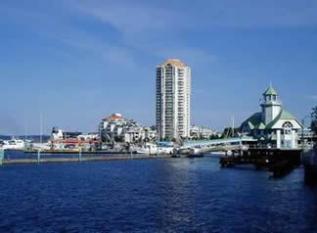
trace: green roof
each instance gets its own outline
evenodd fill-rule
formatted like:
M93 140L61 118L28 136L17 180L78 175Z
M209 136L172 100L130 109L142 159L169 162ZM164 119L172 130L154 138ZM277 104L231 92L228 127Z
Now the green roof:
M262 124L264 125L262 121L262 113L260 112L256 112L258 113L255 113L242 123L241 127L245 126L247 123L248 127L252 130L253 129L258 129L261 124L261 127L263 127Z
M273 95L277 96L278 95L276 90L271 86L264 92L263 96L264 95Z
M278 116L265 127L268 129L269 129L273 127L278 120L293 120L297 121L295 117L292 114L285 110L282 110ZM298 123L300 124L299 121Z
M260 112L255 113L241 124L241 128L247 126L248 126L250 130L257 129L263 130L266 129L270 129L280 120L294 120L300 125L301 125L297 120L292 114L285 110L282 110L276 118L266 125L265 124L262 120L262 113Z

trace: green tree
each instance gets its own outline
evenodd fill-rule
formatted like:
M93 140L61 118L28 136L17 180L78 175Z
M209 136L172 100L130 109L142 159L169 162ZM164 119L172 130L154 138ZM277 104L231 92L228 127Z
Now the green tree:
M312 121L311 124L311 128L313 132L317 135L317 106L315 106L312 110L311 117Z

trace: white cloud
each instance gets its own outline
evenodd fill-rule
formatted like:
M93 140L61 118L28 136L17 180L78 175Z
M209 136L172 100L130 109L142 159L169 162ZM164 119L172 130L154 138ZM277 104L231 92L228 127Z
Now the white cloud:
M103 22L104 23L112 26L119 30L120 32L128 34L141 33L149 30L153 31L158 30L162 30L173 29L176 24L180 23L180 19L177 19L180 17L179 13L165 8L156 7L144 4L139 4L136 2L128 1L123 3L118 1L114 1L111 3L107 2L93 1L89 1L75 6L80 12L88 16L91 16Z
M82 2L74 1L73 5L83 14L94 17L99 20L114 27L125 35L137 33L155 32L159 33L169 31L176 33L187 29L194 30L198 28L207 30L217 27L252 28L281 27L292 27L317 26L317 2L312 0L301 1L299 0L284 0L278 1L274 0L258 1L243 0L239 1L233 0L226 0L218 1L214 0L208 1L191 1L185 2L180 0L174 2L160 1L161 4L137 1L102 1L93 0Z

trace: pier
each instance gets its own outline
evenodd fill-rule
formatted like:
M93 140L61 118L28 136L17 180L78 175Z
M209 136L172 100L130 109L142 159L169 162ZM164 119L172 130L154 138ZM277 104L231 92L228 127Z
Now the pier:
M238 165L249 164L254 165L256 169L264 169L269 171L273 173L273 176L277 177L282 176L293 170L293 169L301 165L301 149L287 149L267 148L263 148L259 147L257 148L250 148L245 151L233 151L231 155L226 155L220 158L219 164L224 168L229 167L233 167Z

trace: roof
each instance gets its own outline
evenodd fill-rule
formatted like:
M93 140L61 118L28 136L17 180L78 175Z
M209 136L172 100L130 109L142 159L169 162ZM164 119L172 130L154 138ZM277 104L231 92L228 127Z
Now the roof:
M113 113L113 114L109 116L104 118L103 121L114 121L123 119L123 116L119 113Z
M256 129L260 129L262 130L266 129L270 129L280 120L287 120L291 121L292 120L296 121L299 125L301 125L297 120L292 114L285 110L281 110L281 111L277 117L272 121L266 125L262 120L262 113L260 112L258 112L254 114L251 116L241 124L241 128L248 126L250 130Z
M246 120L242 123L241 127L245 126L247 124L248 126L251 130L257 128L261 125L261 122L263 125L262 118L262 114L261 112L257 112L252 115Z
M297 121L297 120L292 114L287 111L283 109L277 117L266 126L267 129L269 129L273 127L279 120L293 120ZM298 123L301 125L299 122Z
M276 90L271 86L270 87L266 89L266 91L262 94L265 95L276 95L277 97L278 94Z
M169 64L173 66L180 67L186 67L187 65L185 63L178 59L167 59L165 62L160 65L161 66L165 66Z

